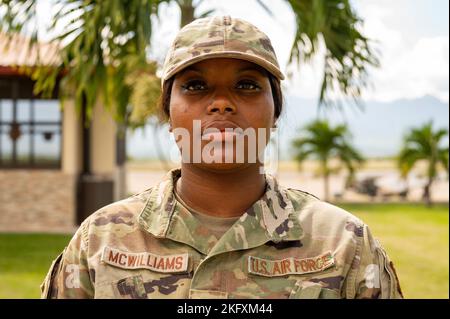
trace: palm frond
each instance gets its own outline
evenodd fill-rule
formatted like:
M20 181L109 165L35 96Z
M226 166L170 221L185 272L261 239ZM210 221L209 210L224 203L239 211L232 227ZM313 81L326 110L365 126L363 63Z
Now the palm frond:
M428 177L432 179L436 175L437 169L437 163L441 162L448 172L448 148L443 148L439 146L443 137L448 136L448 130L444 129L433 130L433 122L428 122L419 127L410 129L404 137L403 146L397 158L397 162L403 176L406 176L412 169L418 161L423 160L428 161Z
M325 46L324 63L324 72L320 92L319 105L338 106L342 104L342 100L349 98L357 105L359 105L362 90L368 85L368 68L379 66L379 60L373 49L369 39L361 33L362 19L358 17L352 8L349 0L287 0L295 15L297 28L292 47L289 62L299 65L307 62L318 53L321 43Z
M331 172L331 170L328 166L328 161L333 157L339 158L349 172L353 174L357 165L362 164L364 160L363 156L350 144L350 134L347 126L343 125L331 126L328 121L322 120L317 120L307 124L299 133L299 137L292 141L292 146L294 149L295 158L299 163L303 162L306 158L314 157L320 160L323 166L322 173Z

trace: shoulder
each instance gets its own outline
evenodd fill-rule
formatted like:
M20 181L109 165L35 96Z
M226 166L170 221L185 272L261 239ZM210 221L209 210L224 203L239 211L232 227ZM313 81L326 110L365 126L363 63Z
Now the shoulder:
M333 236L337 236L345 230L359 237L361 237L365 225L362 220L345 210L332 204L321 200L311 194L297 189L287 188L286 192L292 203L297 218L299 219L304 231L311 234L324 233Z
M117 235L124 234L138 229L138 217L140 213L144 208L148 201L153 187L146 190L119 201L114 202L99 209L90 215L82 224L79 230L86 233L92 233L99 234L107 231L111 231Z

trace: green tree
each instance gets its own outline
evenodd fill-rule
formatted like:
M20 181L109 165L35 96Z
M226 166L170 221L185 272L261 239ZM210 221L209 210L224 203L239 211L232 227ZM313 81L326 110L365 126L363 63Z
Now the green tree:
M427 181L424 187L423 194L423 199L428 206L432 206L431 187L437 176L438 168L441 165L446 171L448 177L449 167L449 146L445 147L441 146L443 140L448 134L448 130L444 129L434 129L432 121L431 121L420 127L413 128L405 135L402 148L398 156L397 162L402 176L406 177L412 169L416 166L419 161L425 161L427 164L426 177L427 175Z
M146 58L149 47L152 30L151 16L158 16L159 4L176 2L182 11L181 26L187 23L194 18L209 14L209 11L196 16L195 9L202 1L184 0L113 0L109 1L89 0L52 0L53 7L59 9L52 15L52 23L47 32L55 33L62 28L64 32L53 39L61 44L61 63L56 67L40 66L33 68L31 74L37 80L36 91L47 93L52 92L58 76L64 73L64 79L61 85L68 92L75 92L75 99L78 110L83 109L89 119L97 99L101 99L104 105L109 108L118 121L127 123L132 107L131 103L134 87L139 87L130 75L147 75L156 81L153 67ZM318 53L320 47L325 47L324 62L325 66L319 100L320 104L329 105L332 101L329 95L338 93L358 101L362 90L367 84L367 69L371 66L378 65L378 61L369 44L369 40L360 32L362 21L353 10L349 0L283 0L289 4L296 18L297 29L291 51L290 63L300 65L307 62ZM31 46L37 39L36 18L38 1L28 0L0 0L0 30L9 34L19 32L29 34ZM267 1L258 0L259 4L273 15L267 5ZM151 88L155 88L154 82L147 80Z
M347 126L343 125L331 126L326 120L316 120L305 126L300 133L301 137L294 139L293 144L295 155L295 159L301 165L306 159L311 158L318 160L320 163L320 171L324 179L324 197L327 202L329 199L329 177L334 171L330 166L330 161L334 158L338 158L341 164L348 172L347 186L352 179L353 179L357 166L363 163L364 159L362 155L351 145L350 141L351 135Z
M128 79L130 86L133 87L133 91L130 100L132 107L131 113L128 122L129 126L133 128L141 127L147 123L149 118L157 114L156 106L160 92L160 79L156 75L156 64L151 73L141 75L139 71L137 72L139 76L134 76L137 74L132 74ZM200 0L196 1L192 0L173 0L180 10L180 27L182 27L196 19L208 16L214 12L214 10L208 10L199 14L196 13L198 6L205 0ZM160 122L153 120L151 124L156 134L161 127ZM159 150L160 158L162 154Z

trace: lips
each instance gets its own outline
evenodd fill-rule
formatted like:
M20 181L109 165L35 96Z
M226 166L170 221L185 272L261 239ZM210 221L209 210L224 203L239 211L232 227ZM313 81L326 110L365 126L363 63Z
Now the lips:
M227 131L234 130L241 127L230 121L213 121L204 126L202 130L202 136L205 132L205 130L214 128L220 131L221 132L225 132L227 128L229 130Z
M209 123L203 128L202 133L202 139L209 141L213 140L218 142L222 141L232 141L243 133L239 132L235 132L235 129L240 128L239 126L232 122L228 121L214 121ZM216 130L221 131L217 132Z

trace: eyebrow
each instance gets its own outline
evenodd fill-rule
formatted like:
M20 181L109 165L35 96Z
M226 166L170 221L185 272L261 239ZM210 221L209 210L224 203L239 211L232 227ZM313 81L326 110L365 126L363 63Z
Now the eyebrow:
M249 71L255 71L261 75L263 76L267 76L268 75L266 70L265 69L261 67L256 65L257 66L252 66L244 67L238 70L238 73L243 73Z
M198 73L203 75L204 71L203 73L202 70L198 68L194 65L190 65L192 66L189 66L182 70L178 73L178 76L182 76L186 73L191 71L194 72Z
M250 71L253 71L258 73L262 76L268 76L268 75L267 71L263 68L257 65L253 66L246 66L238 70L237 73L242 73ZM204 73L201 68L196 67L195 65L191 65L182 70L179 75L182 75L190 71L196 72L201 74L205 74Z

